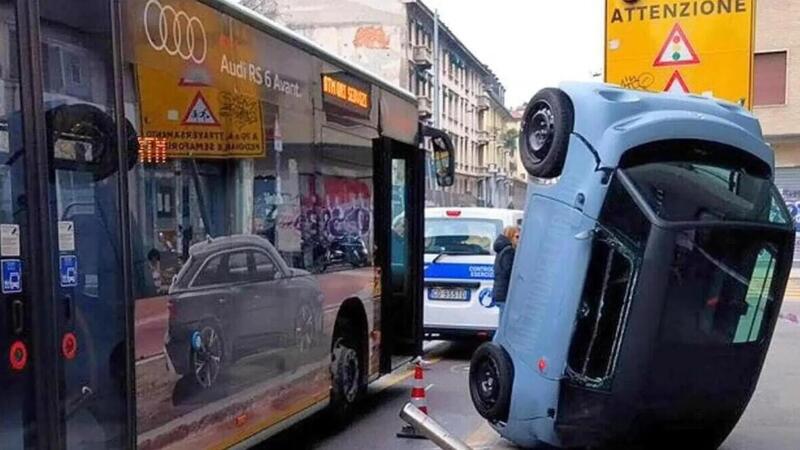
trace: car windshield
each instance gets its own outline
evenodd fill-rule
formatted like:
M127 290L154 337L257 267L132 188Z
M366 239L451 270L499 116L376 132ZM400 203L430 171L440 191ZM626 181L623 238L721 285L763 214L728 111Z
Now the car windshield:
M748 174L745 170L686 162L657 162L625 169L624 173L631 179L652 210L662 219L668 221L737 221L782 224L790 224L791 220L775 187L769 179Z
M493 244L498 235L502 232L502 221L489 219L427 219L425 223L425 252L431 254L488 255L493 254Z

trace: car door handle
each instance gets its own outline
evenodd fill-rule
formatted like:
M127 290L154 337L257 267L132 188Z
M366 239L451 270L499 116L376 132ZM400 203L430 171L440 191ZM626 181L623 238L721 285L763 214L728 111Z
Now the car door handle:
M220 298L217 300L218 304L223 305L227 303L228 301L228 300L224 298Z

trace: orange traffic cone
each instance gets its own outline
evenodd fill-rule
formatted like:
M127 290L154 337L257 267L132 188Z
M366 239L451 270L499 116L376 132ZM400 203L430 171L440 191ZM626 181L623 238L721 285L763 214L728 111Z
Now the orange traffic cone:
M414 381L411 393L411 404L427 415L428 411L426 399L426 393L424 381L424 374L421 360L418 359L415 363L414 370ZM424 435L420 434L412 425L405 425L399 433L397 433L397 437L406 438L423 439L427 439Z
M426 392L424 382L424 377L423 368L420 361L415 365L414 376L414 384L411 393L411 403L420 410L427 415L428 411L426 397Z

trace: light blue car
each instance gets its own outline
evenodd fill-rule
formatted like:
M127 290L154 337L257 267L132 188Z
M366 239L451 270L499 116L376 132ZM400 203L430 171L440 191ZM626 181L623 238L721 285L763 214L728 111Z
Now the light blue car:
M753 115L734 104L703 97L636 92L599 84L563 84L560 89L545 89L533 97L525 113L520 141L523 164L535 180L530 183L520 246L517 251L507 305L494 341L478 348L471 361L470 392L476 408L505 438L528 448L544 445L562 448L717 448L737 423L755 388L775 326L791 266L794 243L793 223L773 181L774 157Z

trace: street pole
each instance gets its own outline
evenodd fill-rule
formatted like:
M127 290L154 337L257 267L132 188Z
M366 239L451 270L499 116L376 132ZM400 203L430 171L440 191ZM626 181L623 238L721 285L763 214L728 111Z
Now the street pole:
M439 129L441 121L440 115L441 109L441 89L440 68L439 35L439 17L438 8L434 12L434 23L433 42L434 62L433 66L434 74L434 126Z
M433 52L433 69L434 73L433 84L434 95L433 114L434 127L440 130L440 114L441 108L440 97L441 93L439 69L440 62L439 57L439 18L438 9L434 9ZM436 191L439 191L442 198L440 204L437 206L445 206L446 202L444 198L444 188L437 187Z

